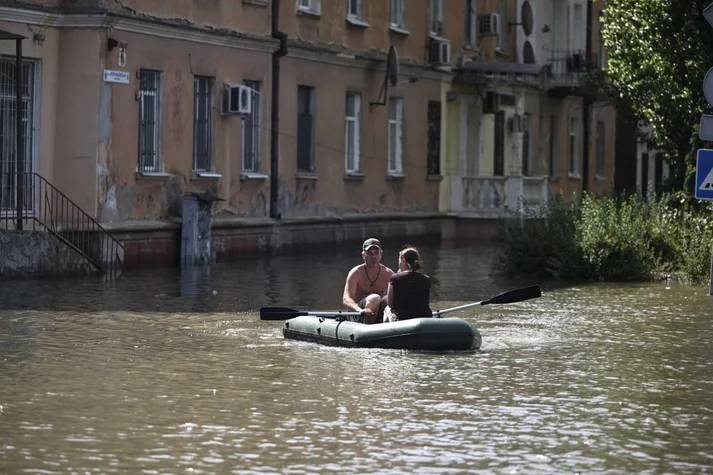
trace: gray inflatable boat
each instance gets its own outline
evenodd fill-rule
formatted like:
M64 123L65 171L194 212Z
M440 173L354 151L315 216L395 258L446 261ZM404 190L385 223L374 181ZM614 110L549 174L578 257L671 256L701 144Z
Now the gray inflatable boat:
M339 318L329 318L309 315L296 317L285 321L283 329L284 338L314 342L327 345L362 348L382 348L443 351L450 350L468 350L479 349L481 344L481 334L462 318L419 318L393 322L368 325Z

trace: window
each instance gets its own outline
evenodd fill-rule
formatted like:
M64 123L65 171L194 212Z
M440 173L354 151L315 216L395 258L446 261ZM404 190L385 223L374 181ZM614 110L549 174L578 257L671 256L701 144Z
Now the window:
M569 140L570 156L569 175L577 177L579 176L580 147L579 140L579 119L573 116L570 120Z
M345 132L345 171L348 173L355 173L360 171L360 136L361 96L356 93L348 93L346 97Z
M17 138L16 119L16 65L15 58L0 57L0 212L7 211L15 211L17 205L16 142ZM36 80L35 75L35 63L22 60L22 102L21 139L23 143L23 171L30 172L34 170L33 162L35 117L34 113ZM33 210L32 188L26 185L23 198L24 210Z
M465 23L465 34L466 44L471 47L476 47L477 43L477 15L476 0L466 0Z
M298 172L305 172L309 173L314 172L315 168L314 163L314 104L315 100L314 88L306 86L298 86L298 117L297 124L298 128L297 133L297 166Z
M260 82L254 81L245 81L243 84L251 89L250 99L251 103L251 113L244 116L243 121L242 135L243 153L242 170L245 172L252 172L256 173L260 171L260 164L259 160L260 154L260 136L261 132L260 125Z
M640 184L640 188L642 196L645 197L647 196L649 189L649 154L644 152L641 156L641 167L640 171L641 173Z
M362 0L348 0L347 11L347 18L362 19L363 14L362 11Z
M160 87L161 73L157 71L141 69L139 73L139 158L138 166L139 172L154 173L161 172L160 155L160 130L161 92Z
M530 127L530 114L526 114L522 116L523 125L522 126L523 133L522 140L522 172L523 176L529 176L531 173L531 159L532 161L531 152Z
M551 115L550 118L549 141L549 173L552 178L557 175L556 171L557 163L557 153L559 144L557 130L558 130L557 123L557 115Z
M388 133L389 139L388 162L388 173L391 175L398 175L403 174L403 160L402 156L403 150L403 98L392 98L389 102L389 128Z
M605 159L606 137L606 127L604 121L597 121L596 138L596 176L600 177L604 177L605 171Z
M405 4L405 0L390 0L390 26L401 29L405 28L404 15Z
M505 111L499 111L495 113L494 136L494 155L493 174L496 176L503 176L504 172L505 135Z
M298 0L298 10L302 11L315 14L319 14L321 10L320 0Z
M431 101L428 103L427 118L427 171L428 175L440 175L440 153L441 131L441 103L437 101Z
M497 3L500 25L499 23L498 35L497 50L501 51L505 51L507 48L507 41L508 37L509 25L507 6L507 0L498 0L498 5Z
M210 171L212 167L212 140L213 142L212 100L213 78L201 76L196 76L194 79L194 138L193 171Z
M430 27L429 31L431 35L436 36L441 36L443 33L443 0L430 0Z

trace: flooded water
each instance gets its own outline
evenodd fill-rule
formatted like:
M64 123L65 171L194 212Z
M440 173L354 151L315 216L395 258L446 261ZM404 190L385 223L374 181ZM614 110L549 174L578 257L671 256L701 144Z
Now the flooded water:
M359 262L359 249L256 258L215 266L208 272L155 269L127 274L117 281L87 280L0 282L0 473L464 473L589 473L713 473L713 300L704 289L666 283L574 285L543 283L544 297L516 304L479 307L459 313L483 333L482 352L439 353L393 350L340 349L282 339L280 322L259 321L258 307L276 305L323 310L338 308L346 270ZM495 248L433 246L424 248L425 270L434 277L434 310L474 301L533 282L507 280L494 276ZM386 264L395 265L396 250L387 250Z

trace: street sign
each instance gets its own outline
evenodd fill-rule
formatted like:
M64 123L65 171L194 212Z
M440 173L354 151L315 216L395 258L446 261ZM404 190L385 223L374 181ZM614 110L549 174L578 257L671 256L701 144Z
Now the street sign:
M129 84L130 80L129 74L127 71L111 70L104 70L104 82L116 83L125 84Z
M713 150L709 149L699 149L697 155L696 177L695 184L695 198L703 200L713 200Z

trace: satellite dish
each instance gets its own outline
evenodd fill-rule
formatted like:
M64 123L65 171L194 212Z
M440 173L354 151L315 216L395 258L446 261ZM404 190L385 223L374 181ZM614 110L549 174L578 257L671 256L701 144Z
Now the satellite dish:
M394 46L390 46L388 54L387 62L386 79L392 86L396 86L398 82L399 70L399 63L398 54Z

